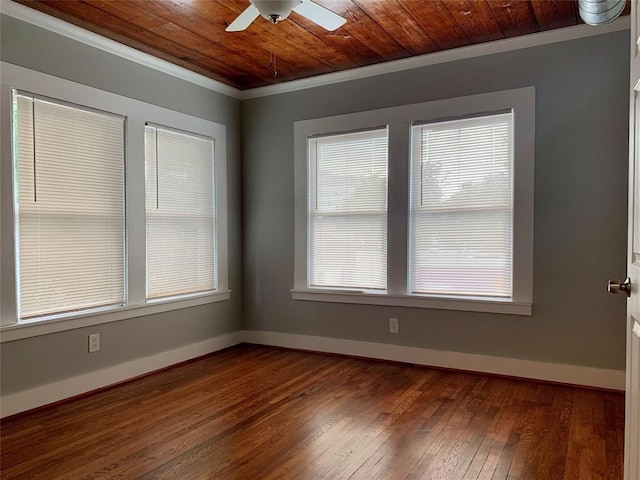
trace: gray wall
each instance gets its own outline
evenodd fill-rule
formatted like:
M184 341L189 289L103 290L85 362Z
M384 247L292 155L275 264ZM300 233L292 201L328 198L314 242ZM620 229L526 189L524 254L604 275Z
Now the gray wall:
M226 125L227 131L228 166L229 284L232 292L230 301L186 309L4 343L0 347L1 380L0 387L3 395L106 367L137 358L151 355L241 329L242 303L242 272L240 120L240 102L189 83L3 15L0 19L1 48L0 53L2 61L8 62ZM91 333L101 333L101 351L90 356L87 352L87 336Z
M626 270L626 223L629 33L617 33L460 61L268 97L243 102L244 326L250 329L323 336L603 368L625 369L625 300L605 293L607 278L623 278ZM293 198L293 121L534 85L536 89L535 223L534 266L534 314L530 317L437 310L292 301L289 289L293 286L294 211ZM401 334L388 334L388 317L399 317Z

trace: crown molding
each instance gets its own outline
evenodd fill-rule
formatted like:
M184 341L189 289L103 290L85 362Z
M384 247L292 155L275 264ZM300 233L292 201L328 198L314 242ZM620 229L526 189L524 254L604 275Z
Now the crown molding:
M139 64L233 98L240 99L242 95L242 91L228 85L138 50L61 20L41 12L9 0L0 0L0 13L42 28Z
M515 37L382 63L273 85L245 90L238 89L127 46L10 0L0 0L0 13L29 23L126 59L236 99L244 100L292 92L359 79L424 67L449 62L567 41L630 29L630 16L620 17L613 22L599 26L580 25Z

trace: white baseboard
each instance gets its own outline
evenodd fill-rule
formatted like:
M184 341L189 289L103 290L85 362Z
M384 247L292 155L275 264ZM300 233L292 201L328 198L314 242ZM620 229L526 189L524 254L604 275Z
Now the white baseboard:
M322 352L342 354L422 365L496 374L562 383L625 391L625 371L563 364L559 364L500 357L419 348L350 340L262 331L245 331L243 335L244 342L248 343L283 347Z
M625 390L625 371L571 365L540 362L509 358L462 353L350 340L262 331L238 331L168 351L122 363L114 366L0 397L0 418L19 413L111 385L244 342L248 343L356 356L422 365L496 374L617 390Z
M242 343L243 337L243 332L234 332L153 355L125 362L117 365L15 393L0 397L0 418L19 413L117 383L194 358Z

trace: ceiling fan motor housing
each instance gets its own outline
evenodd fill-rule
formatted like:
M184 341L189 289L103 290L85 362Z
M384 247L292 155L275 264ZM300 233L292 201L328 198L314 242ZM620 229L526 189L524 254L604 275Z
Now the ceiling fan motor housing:
M229 32L233 32L242 31L248 28L250 24L260 16L275 24L280 22L288 17L293 9L300 15L328 31L333 31L342 26L346 21L346 19L317 3L312 0L249 0L250 4L225 30Z
M263 17L273 23L277 23L287 18L293 9L301 3L301 0L250 0L253 5L257 8L261 15Z

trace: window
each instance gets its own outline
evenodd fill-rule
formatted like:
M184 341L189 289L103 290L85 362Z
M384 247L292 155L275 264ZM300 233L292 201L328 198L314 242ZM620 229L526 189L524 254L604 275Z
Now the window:
M309 181L310 283L313 287L377 290L386 290L387 216L387 129L376 130L309 139Z
M513 113L505 113L450 121L415 125L412 130L413 142L410 249L411 293L422 294L501 297L510 299L512 292L512 221L513 217L512 178L512 127Z
M295 243L293 299L299 300L370 304L530 315L532 302L534 118L535 91L530 87L296 122L294 126L295 184ZM379 149L372 148L376 132L386 133ZM388 162L375 162L373 151Z
M14 139L14 167L17 179L16 216L18 245L19 317L25 319L113 305L123 305L125 298L124 117L50 101L15 92L13 98L14 116L17 127Z
M216 287L215 238L214 143L213 139L151 125L145 127L147 276L147 298L151 299L203 292L214 291Z
M2 139L0 162L0 323L2 342L226 300L231 297L228 289L226 157L226 130L223 125L2 62L0 123Z

